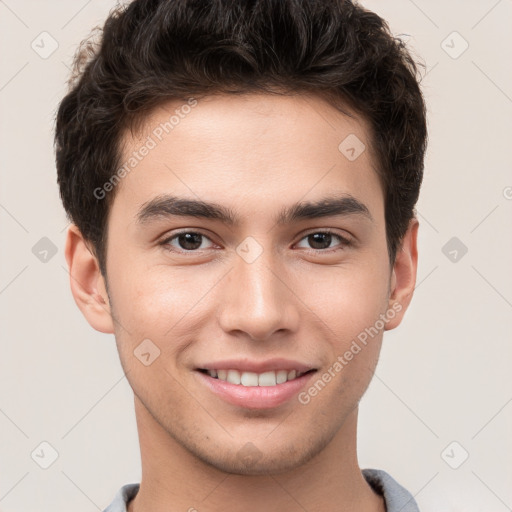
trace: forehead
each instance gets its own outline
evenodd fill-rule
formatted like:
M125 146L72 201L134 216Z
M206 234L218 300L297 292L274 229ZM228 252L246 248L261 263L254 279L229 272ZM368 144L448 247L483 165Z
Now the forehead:
M122 163L129 172L120 182L116 194L138 206L144 202L163 193L234 203L243 201L260 212L270 206L295 201L306 196L310 199L326 193L349 193L356 197L366 196L371 203L382 199L382 193L372 154L368 127L362 118L347 116L319 97L310 95L289 96L262 94L229 95L225 94L186 101L172 101L161 105L146 116L135 135L127 131L123 138Z

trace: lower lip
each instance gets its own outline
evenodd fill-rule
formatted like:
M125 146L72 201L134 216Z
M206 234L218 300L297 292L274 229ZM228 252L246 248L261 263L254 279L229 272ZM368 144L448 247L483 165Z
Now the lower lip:
M267 409L276 407L288 401L302 389L310 378L315 372L311 372L303 375L290 381L272 386L253 386L249 387L230 383L216 378L211 377L207 374L200 371L195 371L201 379L210 389L214 393L225 401L234 405L250 409Z

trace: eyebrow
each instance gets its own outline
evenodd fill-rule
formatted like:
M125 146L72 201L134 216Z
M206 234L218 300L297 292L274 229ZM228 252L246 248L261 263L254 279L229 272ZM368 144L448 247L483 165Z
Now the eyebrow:
M215 203L211 203L200 200L183 198L170 195L160 195L143 204L140 208L136 217L138 223L146 223L160 218L188 216L198 218L220 221L230 226L236 226L239 221L233 209ZM373 218L365 204L349 194L338 196L325 197L315 201L303 201L283 208L274 220L277 225L291 224L303 220L334 216L360 215L373 222Z

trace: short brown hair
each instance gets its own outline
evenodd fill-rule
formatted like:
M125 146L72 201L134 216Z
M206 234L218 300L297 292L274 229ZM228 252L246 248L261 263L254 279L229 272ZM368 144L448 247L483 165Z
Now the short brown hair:
M115 189L101 200L93 193L112 177L120 164L122 133L139 125L152 109L167 101L220 93L274 92L279 91L314 93L347 106L366 120L371 128L370 143L377 157L378 171L384 188L387 245L391 263L413 215L423 175L424 157L427 142L426 109L417 78L417 65L401 39L393 37L386 22L376 14L348 0L141 0L113 9L101 30L101 40L96 46L85 40L75 55L75 74L70 81L70 89L58 108L55 133L56 161L61 198L68 216L92 244L104 276L106 268L106 246L108 213L115 195Z

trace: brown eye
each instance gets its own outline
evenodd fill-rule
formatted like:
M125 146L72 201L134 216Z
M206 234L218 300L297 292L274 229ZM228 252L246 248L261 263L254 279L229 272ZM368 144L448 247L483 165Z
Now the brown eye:
M332 235L328 233L316 233L308 235L308 241L312 247L312 248L317 249L326 249L330 246L332 239Z
M338 234L333 233L329 231L320 231L307 234L301 241L306 239L310 249L326 252L330 249L341 248L350 245L350 241L346 238ZM336 238L339 242L333 246L331 246L331 243L336 241Z
M204 248L206 247L201 247L204 239L209 240L206 236L200 233L196 232L181 232L170 237L164 240L161 244L172 250L182 251L187 252L193 252L200 248Z

